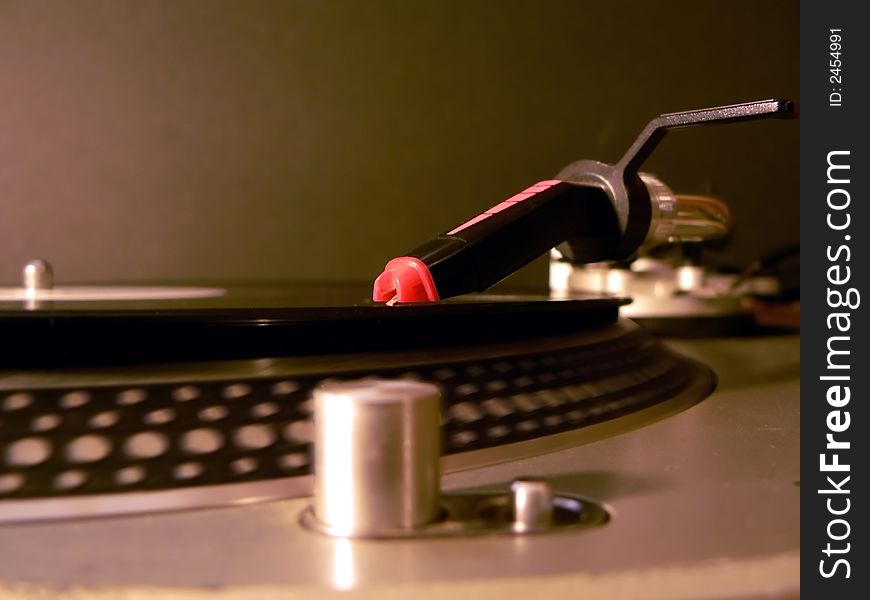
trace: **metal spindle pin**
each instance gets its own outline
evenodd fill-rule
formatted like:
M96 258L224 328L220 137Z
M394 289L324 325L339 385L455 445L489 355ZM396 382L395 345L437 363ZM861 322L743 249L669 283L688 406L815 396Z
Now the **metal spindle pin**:
M44 290L53 288L54 278L53 269L49 262L39 259L27 262L23 269L23 287L29 293L34 293L38 290Z
M375 537L418 528L438 520L441 514L440 483L440 392L435 385L409 381L364 380L323 384L314 391L314 493L313 512L318 528L334 535L357 537Z
M546 481L528 478L514 480L511 485L514 513L514 531L519 533L548 528L553 524L553 491L551 485Z

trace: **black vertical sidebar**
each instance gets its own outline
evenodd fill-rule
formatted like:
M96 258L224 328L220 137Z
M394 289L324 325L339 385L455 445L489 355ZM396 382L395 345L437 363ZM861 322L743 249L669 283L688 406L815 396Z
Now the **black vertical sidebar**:
M867 317L870 306L870 289L865 283L870 264L867 239L870 235L868 136L870 131L865 114L870 108L867 81L870 71L867 49L870 31L863 2L830 2L801 0L800 168L802 321L801 326L801 594L808 598L865 598L869 573L867 556L870 534L866 527L866 496L857 490L868 488L870 476L866 467L870 426L867 406L870 375Z

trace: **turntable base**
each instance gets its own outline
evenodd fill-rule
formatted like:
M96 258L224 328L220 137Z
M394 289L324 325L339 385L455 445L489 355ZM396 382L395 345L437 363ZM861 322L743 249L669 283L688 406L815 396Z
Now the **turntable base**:
M306 499L174 513L0 527L0 596L13 598L206 597L231 598L330 597L339 590L358 589L374 598L499 597L503 596L618 598L790 598L799 596L799 340L798 336L679 342L677 349L711 366L720 378L716 392L700 404L640 429L578 447L447 475L443 482L447 490L500 487L520 475L547 476L559 491L586 495L607 503L614 518L604 527L573 533L535 536L377 542L334 539L303 530L297 521Z

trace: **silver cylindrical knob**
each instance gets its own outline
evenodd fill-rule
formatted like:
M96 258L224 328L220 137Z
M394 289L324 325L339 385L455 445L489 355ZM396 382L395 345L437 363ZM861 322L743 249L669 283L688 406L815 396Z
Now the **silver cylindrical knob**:
M51 289L54 281L53 268L47 261L37 259L27 262L23 269L23 286L26 291L30 292L34 292L38 290Z
M553 493L552 486L547 481L527 478L514 480L511 485L514 514L513 530L517 532L524 532L551 527L553 520Z
M373 537L410 530L436 521L440 515L440 392L434 385L409 381L364 380L323 384L314 391L314 517L322 529L335 535Z

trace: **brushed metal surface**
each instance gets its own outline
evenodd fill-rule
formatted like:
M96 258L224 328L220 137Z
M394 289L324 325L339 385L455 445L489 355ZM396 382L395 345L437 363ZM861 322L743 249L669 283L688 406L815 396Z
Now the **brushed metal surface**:
M0 588L26 584L62 598L65 586L94 586L93 591L122 588L157 595L200 588L220 588L227 597L254 597L301 592L330 594L330 590L362 587L385 598L423 589L432 597L475 591L481 595L539 590L584 590L613 597L793 597L799 591L799 337L791 337L682 342L677 348L711 365L719 375L718 391L702 403L646 427L583 446L445 476L445 490L502 488L519 475L548 476L557 491L582 494L607 503L612 510L612 521L605 527L574 533L515 538L373 541L337 540L306 531L297 524L300 511L309 503L305 499L159 515L0 527Z

